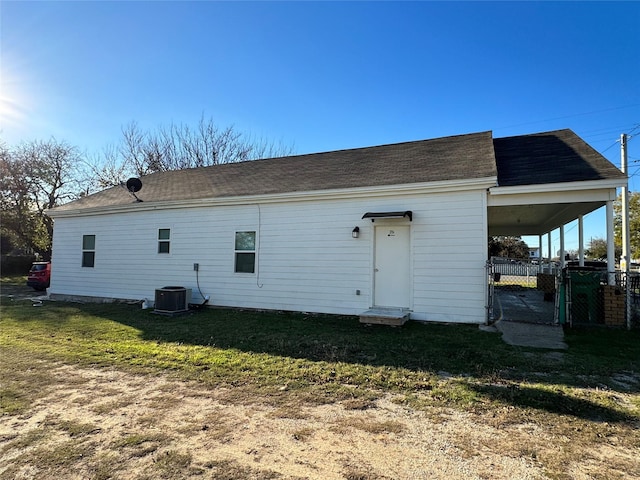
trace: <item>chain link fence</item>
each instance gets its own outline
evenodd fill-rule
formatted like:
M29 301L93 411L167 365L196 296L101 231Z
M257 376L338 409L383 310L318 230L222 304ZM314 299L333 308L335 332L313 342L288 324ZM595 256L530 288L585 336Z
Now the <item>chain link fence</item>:
M560 322L572 326L638 327L640 322L640 273L634 272L627 273L616 271L614 283L609 281L609 276L606 270L595 268L569 266L563 274L563 289L564 307L561 311ZM627 283L630 289L627 295Z
M576 262L571 262L562 270L558 264L546 262L541 264L519 260L500 258L492 258L487 264L488 285L487 316L488 324L500 320L547 324L561 324L569 326L604 326L613 327L640 326L640 272L631 272L628 277L624 273L616 272L614 285L610 285L606 265L601 262L586 262L587 266L578 266ZM629 287L629 304L627 309L627 283Z

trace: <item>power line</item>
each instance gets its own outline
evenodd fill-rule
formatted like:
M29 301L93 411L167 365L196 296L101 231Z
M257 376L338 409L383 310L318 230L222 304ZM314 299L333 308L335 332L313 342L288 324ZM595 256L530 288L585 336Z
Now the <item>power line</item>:
M639 129L640 129L640 124L635 124L635 125L627 134L627 138L629 141L632 137L633 139L632 134ZM599 153L603 154L619 143L620 143L620 139L618 138L608 147ZM589 138L588 135L587 138Z
M634 122L634 123L603 128L595 130L585 131L581 131L581 136L586 139L587 138L592 138L606 136L610 136L617 133L618 134L627 130L637 128L639 124Z
M506 126L502 127L494 128L494 132L496 130L506 129L535 124L543 123L552 121L578 117L619 110L636 107L640 106L640 104L631 104L633 105L628 105L610 108L587 112L573 114L541 120Z
M614 146L619 143L619 140L616 140L615 142L608 147L599 153L603 154L609 150Z

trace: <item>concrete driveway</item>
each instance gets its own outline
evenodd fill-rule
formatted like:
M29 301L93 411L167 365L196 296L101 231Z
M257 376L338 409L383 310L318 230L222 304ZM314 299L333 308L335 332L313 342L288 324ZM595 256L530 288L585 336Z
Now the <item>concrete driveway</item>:
M30 300L36 303L48 298L45 291L36 291L32 288L25 285L20 285L0 284L0 303L7 305L14 301Z

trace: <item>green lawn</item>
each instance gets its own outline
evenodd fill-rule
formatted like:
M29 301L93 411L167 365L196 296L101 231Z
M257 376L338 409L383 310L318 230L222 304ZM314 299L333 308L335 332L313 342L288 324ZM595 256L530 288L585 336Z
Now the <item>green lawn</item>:
M637 389L638 384L622 385L617 376L624 375L637 379L640 371L640 336L638 331L609 330L573 331L567 334L568 351L554 353L505 345L498 334L479 331L478 326L408 323L402 328L362 325L353 317L211 309L174 317L156 315L135 305L48 302L36 307L29 301L5 301L1 308L0 345L6 355L25 355L84 365L112 365L127 369L161 370L209 384L233 385L246 390L277 394L286 385L287 394L325 402L352 397L374 398L387 392L397 393L409 403L457 405L462 408L485 408L493 404L508 404L549 413L568 413L580 417L622 421L640 419L640 402L636 395L632 404L621 405L611 399L617 390Z
M598 329L566 331L567 351L550 351L510 346L501 341L500 334L481 331L477 326L409 323L400 328L361 325L355 317L215 309L207 309L176 317L158 316L133 304L86 304L30 300L40 294L24 287L24 278L1 278L0 333L0 413L7 422L42 411L42 400L60 379L49 372L61 363L77 367L106 368L146 375L164 374L179 380L189 380L222 393L217 397L231 404L268 403L278 411L310 413L315 405L338 402L347 409L377 408L375 400L385 397L412 410L419 409L439 420L442 413L454 410L488 428L514 429L514 443L494 446L499 451L505 448L518 458L523 455L542 466L548 478L574 478L572 467L579 458L592 478L629 478L629 472L639 471L637 458L632 452L640 451L640 331ZM113 473L136 465L138 454L128 446L143 444L142 452L164 449L161 460L175 463L176 472L183 472L190 459L173 447L181 428L151 438L140 428L111 446L107 457L95 453L91 432L99 431L98 424L48 416L45 427L0 439L0 454L14 460L0 478L13 478L21 468L40 468L52 478L80 464L96 474L92 478L115 478ZM247 478L251 475L231 476L240 466L231 463L217 478ZM52 448L47 435L55 431L68 440ZM479 452L462 438L456 445L474 455ZM154 478L164 475L163 462L150 466ZM525 434L533 426L540 430L543 440ZM313 433L303 429L295 433L300 440ZM91 407L109 410L118 407L108 403ZM392 418L384 426L384 430L401 424ZM383 478L355 475L347 478ZM162 401L171 402L169 390ZM603 448L613 456L602 457Z

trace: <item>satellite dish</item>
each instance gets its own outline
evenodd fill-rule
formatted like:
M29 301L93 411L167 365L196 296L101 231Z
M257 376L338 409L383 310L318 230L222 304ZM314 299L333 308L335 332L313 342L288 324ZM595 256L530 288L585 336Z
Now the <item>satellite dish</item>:
M138 192L142 187L142 183L140 179L138 178L131 178L127 180L126 185L127 190L132 193Z
M137 197L135 192L138 192L142 187L142 181L138 178L131 178L127 180L126 184L120 183L123 188L126 188L130 195L135 198L136 202L142 202L142 200Z

